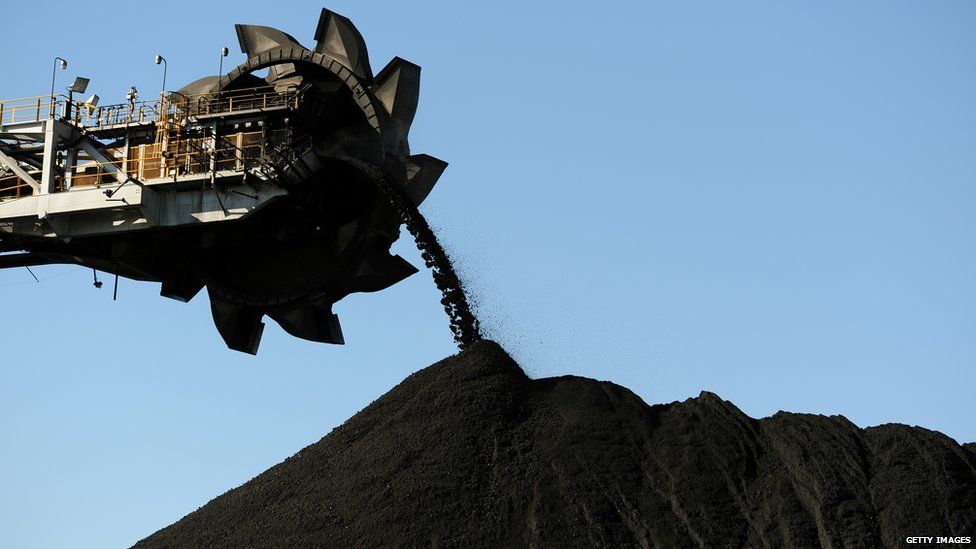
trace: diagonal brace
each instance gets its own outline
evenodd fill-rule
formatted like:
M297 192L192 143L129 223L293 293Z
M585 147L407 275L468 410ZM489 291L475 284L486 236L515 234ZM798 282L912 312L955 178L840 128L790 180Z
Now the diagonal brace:
M2 151L0 151L0 162L11 169L17 176L23 180L34 189L35 193L40 193L40 184L24 170L17 161L6 154Z
M80 139L77 145L98 162L121 184L126 183L130 179L138 185L142 187L141 183L131 178L117 166L114 163L115 161L107 156L95 143L91 138L85 136Z

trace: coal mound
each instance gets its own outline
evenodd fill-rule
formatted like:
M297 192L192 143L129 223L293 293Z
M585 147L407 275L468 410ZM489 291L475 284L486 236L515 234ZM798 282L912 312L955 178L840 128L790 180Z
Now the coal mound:
M890 547L903 545L905 536L976 536L976 446L963 447L941 433L895 424L861 429L842 417L781 413L762 420L751 419L728 402L709 392L680 403L649 406L631 391L614 384L576 377L530 380L497 343L484 341L413 375L317 443L135 545L139 548L208 547L212 548L433 546L550 547Z

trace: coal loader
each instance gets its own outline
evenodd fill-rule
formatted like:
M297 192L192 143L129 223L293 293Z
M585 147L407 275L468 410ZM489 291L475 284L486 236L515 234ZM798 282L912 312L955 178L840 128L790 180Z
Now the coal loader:
M217 329L231 349L256 354L267 315L294 337L338 345L345 341L332 305L351 293L380 291L417 272L415 267L389 251L406 223L442 293L456 342L463 348L481 336L450 260L417 210L448 165L433 156L411 153L407 137L418 105L421 67L396 57L374 76L363 37L350 20L324 8L315 31L315 49L308 49L287 33L266 26L236 25L245 62L228 73L206 77L143 102L134 87L122 105L99 106L97 95L81 100L88 82L79 78L66 93L0 102L0 269L53 264L76 264L135 280L160 282L162 296L186 302L207 288Z

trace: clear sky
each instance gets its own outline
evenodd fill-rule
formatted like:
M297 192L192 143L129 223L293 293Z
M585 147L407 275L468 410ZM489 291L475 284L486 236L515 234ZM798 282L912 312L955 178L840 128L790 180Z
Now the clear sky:
M423 209L456 259L477 301L488 335L504 344L532 376L575 374L616 381L653 403L681 400L712 390L757 418L782 410L844 415L861 427L896 421L939 430L961 442L976 440L976 32L976 3L965 1L614 1L372 2L342 0L328 6L353 19L367 40L374 71L396 54L424 66L421 106L412 133L413 148L452 162ZM110 285L95 291L89 271L56 265L38 269L39 285L23 269L0 272L0 344L0 548L125 547L317 440L413 371L455 351L428 272L381 293L349 297L337 306L348 345L329 348L288 337L270 320L257 358L227 351L212 324L205 294L187 306L161 298L155 285L122 281L120 302L112 303ZM233 48L224 68L240 63L233 23L274 25L311 46L320 2L5 2L0 97L46 94L56 54L71 61L58 86L85 75L105 103L119 101L131 84L148 96L162 85L154 54L168 58L170 89L216 71L221 46ZM409 241L395 249L415 264L421 264Z

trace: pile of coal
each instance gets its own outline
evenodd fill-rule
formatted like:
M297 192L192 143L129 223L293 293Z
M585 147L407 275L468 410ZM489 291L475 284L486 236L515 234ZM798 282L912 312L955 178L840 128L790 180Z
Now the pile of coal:
M413 375L317 443L135 545L139 547L376 547L380 546L607 547L900 547L908 536L976 536L976 451L934 431L892 424L862 430L842 417L779 413L763 420L750 419L730 403L710 393L679 403L649 406L630 391L614 384L575 377L530 380L496 343L480 340L463 352Z

